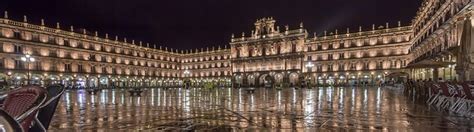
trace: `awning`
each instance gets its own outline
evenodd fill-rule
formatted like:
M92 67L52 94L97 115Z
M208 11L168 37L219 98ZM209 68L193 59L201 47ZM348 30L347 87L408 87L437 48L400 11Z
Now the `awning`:
M405 72L395 72L393 73L389 73L391 74L384 76L387 77L397 77L408 76L409 74Z
M429 60L423 60L421 61L407 65L406 68L412 68L410 69L419 68L433 68L446 67L450 65L457 64L454 62L444 62Z

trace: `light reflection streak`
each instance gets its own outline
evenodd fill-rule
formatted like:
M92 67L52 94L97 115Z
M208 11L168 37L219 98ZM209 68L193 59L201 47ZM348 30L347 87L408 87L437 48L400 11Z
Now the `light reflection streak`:
M268 129L282 129L289 132L292 127L297 131L318 131L322 128L326 130L342 126L349 131L354 130L368 131L376 129L381 130L406 130L421 131L438 130L438 125L446 123L439 119L432 119L428 120L417 118L407 118L407 112L415 116L419 115L434 116L433 112L419 110L420 106L415 106L400 95L388 94L381 88L353 88L352 90L339 87L322 87L315 89L284 89L280 90L270 89L256 89L255 93L246 94L245 89L222 89L204 90L197 88L187 90L171 89L166 90L160 89L149 89L152 93L140 97L130 96L126 90L109 90L100 94L100 105L94 103L99 99L97 95L86 94L82 91L70 90L65 93L65 97L59 105L50 128L53 131L73 131L77 129L87 129L93 131L107 131L111 130L132 131L138 129L146 131L158 130L164 124L170 124L178 122L186 122L182 125L206 124L212 126L225 124L231 126L238 126L239 130L246 131L248 126L264 131ZM452 121L459 122L461 129L468 128L463 122L470 122L465 120L456 121L456 117L449 117ZM101 105L119 102L119 98L123 105ZM447 128L458 127L454 125L442 125ZM221 111L219 107L227 108L227 111ZM324 126L321 125L328 120ZM264 129L263 124L267 125ZM390 99L385 101L382 99Z
M376 103L376 113L379 114L380 113L381 99L381 88L379 87L377 88Z
M346 88L339 88L339 92L340 90L339 95L339 102L338 107L339 105L338 110L339 108L339 113L342 113L344 109L344 89Z

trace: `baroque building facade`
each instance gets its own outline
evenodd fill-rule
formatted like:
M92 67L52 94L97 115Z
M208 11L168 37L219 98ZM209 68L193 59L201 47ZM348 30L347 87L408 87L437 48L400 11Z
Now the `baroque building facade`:
M44 85L60 83L69 86L92 87L161 87L180 86L187 84L198 86L208 83L224 86L285 86L298 85L302 83L316 85L378 84L395 74L406 75L414 79L447 79L472 80L474 75L474 61L470 59L474 52L472 29L472 0L425 0L411 23L403 26L399 23L394 26L387 23L381 26L372 25L372 30L364 31L360 28L356 31L332 32L321 35L309 35L302 22L297 28L279 27L273 18L263 18L256 21L254 30L247 34L243 33L239 37L232 35L229 45L224 47L189 50L181 50L158 47L124 38L119 41L119 37L111 38L107 35L100 37L97 32L91 33L83 29L75 29L71 26L65 31L58 22L55 28L46 27L43 19L40 24L29 24L26 15L23 21L10 20L7 11L0 20L0 81L4 84L22 85L27 82ZM34 62L21 60L27 55L34 57Z

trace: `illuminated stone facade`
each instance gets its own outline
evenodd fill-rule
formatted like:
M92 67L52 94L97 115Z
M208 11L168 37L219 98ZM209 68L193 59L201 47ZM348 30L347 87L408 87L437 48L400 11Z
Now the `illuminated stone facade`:
M343 85L352 84L364 84L373 85L385 81L388 74L404 72L409 74L410 78L421 79L436 78L468 80L472 80L474 73L474 63L471 59L474 54L474 40L472 40L471 0L425 0L410 25L392 24L387 24L380 26L372 25L372 30L353 30L325 32L321 35L310 35L302 23L294 29L287 26L280 28L273 18L264 18L256 20L254 30L247 34L243 33L239 36L232 35L229 46L190 50L176 50L153 46L147 43L131 41L124 38L119 41L118 37L111 38L107 35L100 37L97 32L91 33L82 28L78 30L71 26L67 31L60 27L58 22L56 28L46 27L43 20L37 25L29 23L25 15L23 22L8 19L7 11L0 21L0 63L3 83L23 84L28 80L36 84L47 84L60 83L70 86L96 87L100 86L129 87L139 86L144 87L157 87L180 86L187 83L197 87L209 82L223 86L282 86L306 84L317 85L339 84ZM426 60L440 61L450 65L435 68L427 67L410 67ZM28 63L20 60L26 54L34 56L37 61Z
M35 84L52 84L61 83L67 86L98 87L100 86L129 87L141 86L146 87L173 86L178 86L182 84L181 78L185 76L183 70L188 68L192 76L200 80L221 79L226 79L226 76L230 76L230 65L228 61L228 49L221 49L202 51L198 53L192 52L187 53L181 51L159 47L155 47L151 48L148 43L144 44L141 42L129 41L125 38L120 42L116 36L113 40L106 34L104 38L99 38L97 32L91 34L84 29L77 33L72 25L69 31L62 30L58 22L56 28L49 28L44 26L44 21L42 20L40 25L28 24L26 16L23 22L9 20L6 12L4 19L0 19L0 24L1 68L4 74L1 75L3 82L13 83L15 85L26 84L27 80ZM37 60L34 62L24 62L19 59L27 54L32 56ZM189 65L191 61L194 65ZM31 72L28 77L28 71Z

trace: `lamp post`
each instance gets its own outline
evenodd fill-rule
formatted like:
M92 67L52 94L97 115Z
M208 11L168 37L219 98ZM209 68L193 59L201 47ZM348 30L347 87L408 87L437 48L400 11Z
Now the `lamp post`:
M21 57L21 61L25 62L26 64L27 62L27 85L31 84L30 83L30 75L31 77L30 71L30 67L29 63L35 62L35 58L28 54L24 55L26 56Z

